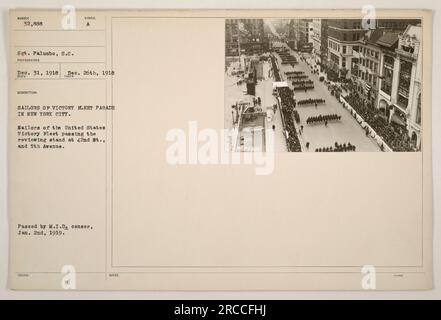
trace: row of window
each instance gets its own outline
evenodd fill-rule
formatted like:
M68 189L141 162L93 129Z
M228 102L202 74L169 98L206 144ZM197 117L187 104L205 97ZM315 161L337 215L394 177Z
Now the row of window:
M360 60L360 64L365 67L370 69L371 71L376 72L378 71L378 63L371 60L361 58Z
M336 51L340 51L340 45L335 42L331 40L328 40L328 47Z
M375 50L369 48L363 47L361 50L362 53L367 56L374 57L375 59L379 59L379 52Z
M350 53L350 50L351 46L344 45L340 46L341 45L333 41L329 40L328 43L328 47L329 47L336 51L340 52L340 48L341 48L341 52L342 54L346 54ZM353 46L352 49L353 51L357 51L358 53L358 46Z
M383 68L383 79L381 82L381 90L386 93L386 94L391 95L392 82L393 78L393 70L385 66Z
M345 54L348 52L347 47L349 47L345 45L339 46L341 45L331 40L328 40L328 47L329 47L336 51L340 52L340 48L342 49L341 51L344 55Z

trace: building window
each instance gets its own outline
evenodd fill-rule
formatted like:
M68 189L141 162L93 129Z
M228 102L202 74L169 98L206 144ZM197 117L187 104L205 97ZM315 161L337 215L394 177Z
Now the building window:
M408 105L408 98L403 96L399 94L398 97L397 101L399 105L406 109Z
M408 61L402 60L400 62L398 92L398 101L401 106L406 107L407 107L408 103L410 85L411 79L412 63Z
M346 54L346 46L344 46L342 48L343 50L343 54Z
M384 61L383 70L382 72L383 78L381 82L381 90L386 93L386 94L391 95L391 91L393 78L393 72L394 58L393 58L389 56L384 56Z
M384 65L389 68L394 68L394 58L386 55L384 57Z

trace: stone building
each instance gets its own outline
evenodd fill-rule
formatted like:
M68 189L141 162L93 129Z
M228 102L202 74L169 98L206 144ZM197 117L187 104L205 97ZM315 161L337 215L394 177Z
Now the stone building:
M316 63L326 63L327 59L327 55L328 35L327 33L328 29L328 20L326 19L314 18L316 19L312 19L312 34L313 52Z
M393 121L400 124L407 129L409 137L413 145L416 149L420 149L421 139L421 105L422 49L421 44L422 34L422 30L421 26L409 25L403 33L397 36L397 40L391 50L382 50L380 66L382 74L379 83L379 87L378 108L383 111L388 118L389 122Z

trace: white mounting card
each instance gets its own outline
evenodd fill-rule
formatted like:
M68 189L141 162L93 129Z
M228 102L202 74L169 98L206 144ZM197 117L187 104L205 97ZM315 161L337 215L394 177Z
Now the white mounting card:
M10 10L9 185L10 252L10 288L28 290L399 290L428 289L432 288L432 221L431 92L432 12L424 10L379 10L367 14L356 10L123 10L83 11L68 7L63 10Z

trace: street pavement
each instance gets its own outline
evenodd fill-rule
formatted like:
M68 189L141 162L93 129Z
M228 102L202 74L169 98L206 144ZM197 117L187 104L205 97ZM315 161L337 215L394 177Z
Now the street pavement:
M283 131L283 127L279 108L277 109L275 114L271 121L266 120L266 130L273 130L272 128L273 124L275 126L274 135L274 148L275 152L286 152L287 150L286 140ZM265 112L268 109L272 109L272 105L277 104L276 98L272 95L273 83L274 79L270 78L265 80L258 81L256 88L256 96L260 97L262 101L262 108Z
M313 151L317 148L329 147L334 146L335 142L340 144L349 143L356 146L356 151L375 152L381 150L376 142L371 138L366 136L365 132L358 123L328 90L324 82L319 82L319 76L312 73L310 67L307 63L300 60L300 56L295 52L291 50L290 51L297 59L299 63L295 66L294 70L298 71L302 71L309 76L309 79L314 81L314 89L306 91L295 91L296 101L311 98L322 98L326 100L325 105L318 105L317 108L313 105L303 106L297 106L297 110L299 114L301 122L298 126L303 125L303 130L301 137L304 143L309 142L311 146L305 151ZM328 122L327 126L323 123L307 125L306 120L308 117L321 115L331 114L337 114L342 117L340 121L334 122ZM280 65L283 72L292 71L291 65ZM292 88L291 80L289 88Z

